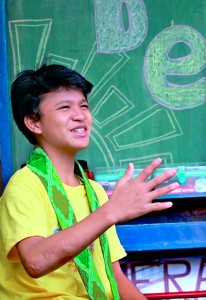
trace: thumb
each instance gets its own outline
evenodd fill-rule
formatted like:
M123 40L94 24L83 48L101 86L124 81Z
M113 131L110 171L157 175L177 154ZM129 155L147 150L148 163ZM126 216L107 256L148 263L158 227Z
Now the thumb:
M134 165L131 163L129 163L127 169L124 174L120 180L122 181L120 182L127 182L131 180L133 176L134 172Z

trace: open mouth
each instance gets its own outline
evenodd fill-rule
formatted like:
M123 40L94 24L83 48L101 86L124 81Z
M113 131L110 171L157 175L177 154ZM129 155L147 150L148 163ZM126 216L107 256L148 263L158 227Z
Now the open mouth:
M82 133L86 132L86 129L84 128L78 128L74 129L74 131L81 134Z
M87 135L87 130L86 126L82 126L74 128L70 131L74 133L73 134L77 136L81 136L82 137Z

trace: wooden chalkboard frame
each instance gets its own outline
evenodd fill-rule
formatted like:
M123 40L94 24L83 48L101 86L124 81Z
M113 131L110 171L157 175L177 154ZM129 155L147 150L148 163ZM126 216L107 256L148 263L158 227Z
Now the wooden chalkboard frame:
M6 28L5 5L5 0L1 0L0 3L0 16L1 14L0 23L0 42L1 46L0 57L0 65L1 63L0 72L0 96L1 94L0 101L0 146L1 176L2 174L1 183L1 188L3 189L8 181L12 173L12 157L11 142L10 123L8 93L8 82L7 59L7 55L6 32Z

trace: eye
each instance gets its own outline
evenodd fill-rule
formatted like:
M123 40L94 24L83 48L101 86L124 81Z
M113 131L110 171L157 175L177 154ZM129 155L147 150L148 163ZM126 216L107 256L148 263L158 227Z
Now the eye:
M84 108L89 109L89 105L87 104L82 104L81 107Z
M69 105L65 105L60 107L59 106L58 110L65 109L70 109L70 106Z

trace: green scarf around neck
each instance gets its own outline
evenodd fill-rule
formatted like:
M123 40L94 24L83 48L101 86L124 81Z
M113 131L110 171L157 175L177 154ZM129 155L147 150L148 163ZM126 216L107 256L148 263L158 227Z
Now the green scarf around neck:
M51 161L42 148L36 147L32 154L30 156L27 165L39 178L44 186L47 192L56 215L60 226L62 230L74 225L77 221L73 210L60 178ZM87 247L73 259L90 298L93 300L106 300L107 296L104 287L98 274L90 251L90 247ZM119 300L120 298L116 281L113 273L108 240L104 232L99 238L104 260L107 276L109 280L114 299ZM84 183L91 212L94 212L99 207L99 203L95 193L81 166L76 161Z

